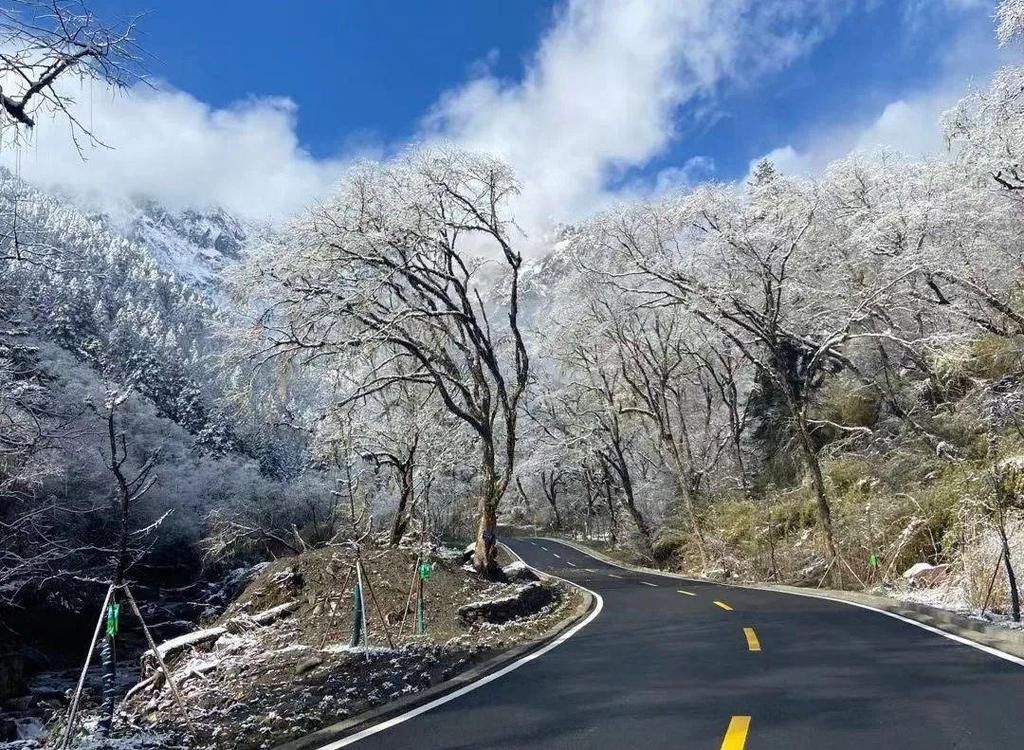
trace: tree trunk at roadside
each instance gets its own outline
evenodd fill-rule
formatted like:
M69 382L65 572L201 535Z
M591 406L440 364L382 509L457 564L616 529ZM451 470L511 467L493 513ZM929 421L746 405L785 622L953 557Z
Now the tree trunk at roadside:
M400 467L399 473L400 491L399 504L392 527L390 538L390 546L394 547L398 546L408 527L412 513L413 505L413 484L414 480L411 462Z
M1000 518L998 525L1001 540L1003 559L1007 576L1011 607L1011 616L1014 622L1021 622L1021 606L1019 589L1014 569L1012 565L1010 549L1008 537L1005 526L1005 519Z
M474 569L481 575L491 580L495 580L500 577L500 568L497 562L497 539L496 532L497 520L496 516L497 504L494 500L493 493L486 493L481 496L478 507L479 515L473 560Z
M832 518L821 466L808 427L805 405L801 401L794 392L792 385L785 376L785 369L780 367L775 379L782 384L782 390L788 410L794 422L797 438L804 461L805 467L810 474L815 495L819 524L822 534L828 564L834 575L839 576L838 563L839 554L835 536Z
M836 543L830 505L827 496L823 475L819 461L807 428L805 412L801 407L796 418L798 438L804 458L805 465L811 475L812 483L815 494L819 522L829 563L834 565L838 557L838 548Z

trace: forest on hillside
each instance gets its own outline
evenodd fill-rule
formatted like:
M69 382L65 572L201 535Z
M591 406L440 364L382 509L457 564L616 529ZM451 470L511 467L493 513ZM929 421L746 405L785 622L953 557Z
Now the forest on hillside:
M66 198L48 195L9 171L0 177L0 593L6 612L76 611L114 578L180 585L241 565L372 536L381 545L398 545L409 532L475 544L474 567L495 578L498 530L536 525L651 564L718 577L862 588L896 580L914 563L945 564L966 604L1020 615L1014 572L1024 550L1024 69L1006 68L944 115L947 154L925 161L882 150L840 158L814 179L789 175L762 161L747 179L618 204L544 242L525 237L515 222L516 176L500 158L443 145L425 146L350 168L327 200L253 240L213 285L199 287L157 262L151 249ZM67 69L70 49L81 73L121 86L131 81L133 52L126 39L89 16L75 34L5 23L25 51L3 64L50 84ZM30 144L36 110L67 114L68 101L27 86L20 98L5 88L3 134L10 144ZM998 40L1012 44L1024 28L1024 4L1008 0L1000 6Z

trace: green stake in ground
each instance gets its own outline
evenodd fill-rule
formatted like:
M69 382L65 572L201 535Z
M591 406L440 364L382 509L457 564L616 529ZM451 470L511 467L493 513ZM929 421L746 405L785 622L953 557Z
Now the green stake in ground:
M353 591L353 623L352 636L350 646L354 648L358 647L363 639L362 625L363 621L362 608L362 596L361 587L357 581Z
M870 567L878 568L879 564L879 556L875 553L871 553L868 563Z
M108 607L107 612L106 632L108 636L112 638L116 637L119 631L119 624L120 604L117 602L111 602Z
M417 596L417 615L416 622L418 634L422 634L426 631L424 597L424 583L429 579L432 572L432 564L428 561L424 560L419 567L419 578Z

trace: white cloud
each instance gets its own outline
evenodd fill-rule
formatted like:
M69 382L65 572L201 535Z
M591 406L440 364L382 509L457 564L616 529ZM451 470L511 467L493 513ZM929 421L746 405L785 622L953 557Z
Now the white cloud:
M510 161L525 186L516 214L529 233L539 237L548 221L574 221L611 198L608 185L631 167L645 164L663 150L675 136L678 111L687 103L698 104L728 82L753 80L790 62L824 37L850 5L844 0L780 0L770 3L747 0L570 0L541 42L521 81L508 83L487 73L444 95L424 124L426 138L442 138L470 148L499 154ZM677 180L683 174L665 174L663 182Z
M894 150L912 157L930 157L944 152L945 143L939 120L942 113L949 108L963 95L963 85L943 87L889 103L877 116L858 124L835 127L814 135L799 150L790 144L778 147L751 162L750 171L763 158L770 159L781 173L796 176L809 176L821 173L830 162L856 151Z
M953 106L974 86L982 85L1000 65L1021 60L1019 52L996 49L991 22L993 0L944 0L941 4L946 11L971 15L961 17L961 30L954 42L943 52L938 80L930 87L907 94L888 103L880 110L841 125L831 125L805 133L799 146L785 144L750 162L751 172L760 158L769 158L783 174L807 176L819 173L832 161L853 152L885 149L897 151L911 157L931 157L943 154L947 149L940 121L942 113ZM919 0L910 7L923 7L931 0ZM928 9L933 12L937 9L929 4Z
M252 99L225 109L214 109L186 93L164 87L150 88L139 86L120 94L96 84L77 93L79 119L110 147L94 147L86 143L80 156L62 119L43 117L33 136L38 142L21 145L21 174L42 186L70 188L96 200L119 199L139 195L155 198L174 208L218 205L243 216L255 218L281 218L297 210L328 188L344 166L337 160L316 160L301 147L295 131L296 106L285 98ZM0 152L1 163L12 168L18 155L9 147Z
M628 174L662 152L676 135L681 110L696 118L723 85L752 82L782 67L825 38L855 0L565 0L529 61L520 81L499 81L490 71L499 54L496 49L470 69L471 80L443 95L423 120L421 139L443 139L503 156L512 163L525 187L516 215L534 237L541 236L549 221L574 221L620 194L632 195L645 189ZM60 121L40 123L37 146L23 150L22 174L43 185L68 187L100 198L153 197L174 207L218 205L250 217L284 217L326 190L344 167L345 159L319 160L303 150L296 134L296 107L288 98L254 99L216 110L182 90L137 88L117 96L97 85L95 97L82 90L80 116L112 149L88 149L83 162ZM646 188L657 192L688 182L709 166L697 160L678 170L665 171ZM0 159L11 165L15 156L7 151Z

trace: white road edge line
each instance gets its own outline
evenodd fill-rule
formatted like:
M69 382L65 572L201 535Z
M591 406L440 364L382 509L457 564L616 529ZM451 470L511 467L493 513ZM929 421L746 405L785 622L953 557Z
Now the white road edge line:
M320 746L317 750L334 750L351 745L361 740L397 725L458 698L490 683L549 652L563 643L592 622L602 611L604 604L601 596L587 588L549 573L544 574L575 586L591 594L595 599L595 608L585 619L557 637L550 643L502 668L471 683L381 723L374 725L351 736ZM510 553L523 562L522 558L507 546L503 545Z
M740 584L707 581L670 573L654 571L639 571L646 574L703 584L707 584L816 599L822 599L859 608L887 616L961 644L976 649L1024 668L1024 659L991 647L898 614L864 604L824 595L762 588ZM632 572L638 571L608 559L597 558L585 549L567 541L561 540L549 540L559 542L599 562Z

